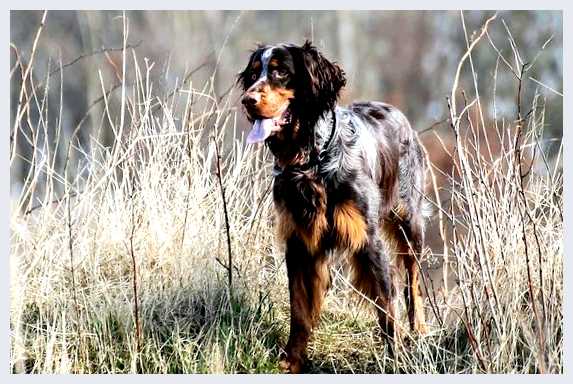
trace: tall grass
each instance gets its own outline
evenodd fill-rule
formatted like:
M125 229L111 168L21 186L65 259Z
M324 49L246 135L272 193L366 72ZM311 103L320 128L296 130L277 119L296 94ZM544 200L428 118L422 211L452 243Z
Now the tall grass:
M11 165L26 160L31 169L18 198L12 200L10 258L11 371L35 373L67 372L82 373L278 372L278 356L288 334L288 293L281 245L274 238L270 170L271 157L265 148L248 146L236 131L237 111L231 94L223 98L216 96L212 80L198 90L188 81L169 96L157 94L150 76L153 64L124 49L123 68L116 73L122 82L120 105L105 98L102 126L108 125L116 137L111 147L105 147L93 136L88 148L80 147L74 133L65 137L51 122L43 96L62 87L49 87L50 80L38 91L32 77L24 76L22 96L12 135L29 142L34 154L28 157L12 148ZM448 288L426 277L422 280L427 289L426 310L431 333L420 338L409 334L404 318L394 359L374 337L375 319L368 307L360 304L339 263L332 265L333 285L309 350L310 372L476 373L481 372L562 372L562 300L563 296L562 183L559 160L527 173L526 155L545 160L538 144L546 107L540 95L512 121L472 119L469 114L490 103L473 90L461 97L456 80L451 99L450 128L456 139L448 183L436 189L435 217L441 216L446 254L433 254L429 249L421 261L445 258L443 277L455 280ZM482 132L496 128L503 146L499 153L487 157L479 148ZM42 117L32 122L29 106L35 106ZM232 266L228 265L227 231L233 256ZM57 169L55 158L67 157L64 169ZM469 52L459 66L468 65L473 47L468 44ZM521 86L526 67L517 68ZM233 289L229 291L229 271L233 272ZM439 197L446 192L451 196L444 204ZM224 195L217 179L218 164ZM219 165L214 144L221 150ZM131 86L125 79L129 74L134 80ZM106 82L100 73L103 95Z

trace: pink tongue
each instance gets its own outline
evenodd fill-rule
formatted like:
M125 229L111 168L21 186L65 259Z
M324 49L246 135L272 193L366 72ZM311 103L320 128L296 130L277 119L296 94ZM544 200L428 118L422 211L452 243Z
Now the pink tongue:
M247 140L247 144L252 144L263 141L271 135L274 125L274 119L260 119L255 121L251 130L248 135Z

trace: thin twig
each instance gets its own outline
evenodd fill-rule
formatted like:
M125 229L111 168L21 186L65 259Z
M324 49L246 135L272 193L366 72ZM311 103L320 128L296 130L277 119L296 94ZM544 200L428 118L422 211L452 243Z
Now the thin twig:
M79 56L67 63L60 66L56 69L50 72L49 75L50 77L55 74L59 72L63 72L63 70L67 68L72 66L78 62L90 57L96 56L97 55L102 54L106 55L110 52L124 51L123 47L120 48L102 48L98 50L89 53L83 54ZM141 40L135 44L127 44L124 49L136 49L142 44L143 40ZM42 81L35 86L35 89L40 89L43 85Z
M26 88L26 83L31 72L33 65L36 51L40 37L46 22L47 10L43 12L42 18L35 37L32 47L30 58L26 67L24 73L22 77L21 87L19 96L17 109L15 115L13 131L13 144L12 153L10 157L10 164L14 157L17 145L16 146L17 134L17 127L18 127L22 117L27 108L23 108L22 104ZM25 103L27 107L27 105L30 99Z
M134 313L136 329L137 350L138 354L141 353L141 325L139 315L139 302L137 278L137 267L135 254L134 247L134 239L136 227L135 220L135 211L134 207L135 203L133 199L133 191L130 197L131 203L131 211L132 225L130 237L130 245L129 249L132 262L133 282L134 304Z
M528 78L537 84L548 90L561 97L563 97L563 93L554 89L553 88L549 86L530 76Z
M127 44L123 47L117 48L102 48L98 50L89 53L83 54L77 57L71 61L52 71L50 75L57 73L65 69L86 58L94 56L101 54L105 54L111 52L123 51L126 49L136 49L142 44L143 40L141 40L135 44Z
M452 107L451 109L455 112L457 112L456 105L456 99L455 94L457 90L462 67L465 61L469 56L474 48L484 35L487 31L490 22L496 18L497 14L495 14L487 19L482 29L480 34L474 39L460 60L457 68L454 80L450 99ZM456 124L456 122L452 120L451 124Z
M77 289L75 273L74 253L73 248L73 236L72 232L71 209L71 197L68 193L67 198L67 215L68 237L68 242L70 261L70 269L72 282L71 286L72 292L72 296L74 303L77 321L76 328L78 340L78 350L81 354L82 349L82 341L80 329L80 316L81 314L77 297Z
M225 227L227 240L228 262L227 268L228 276L228 280L229 296L231 300L233 296L232 279L232 274L233 264L230 231L230 227L226 200L225 195L225 190L222 179L220 166L221 158L217 141L215 137L213 139L215 147L216 157L216 175L220 188L221 195L223 206L224 215L225 221Z
M522 234L522 241L524 245L529 292L533 311L537 322L537 331L540 355L539 362L539 368L541 373L546 372L545 338L543 332L546 315L543 281L542 267L541 248L537 234L537 228L534 220L529 211L527 200L525 193L521 147L521 139L523 135L524 118L522 117L521 106L521 98L523 86L523 79L525 75L527 63L523 63L520 69L516 99L517 113L516 112L517 131L514 143L515 161L515 175L517 179L519 189L518 190L523 206L523 211L519 210L521 218ZM541 318L536 303L532 280L530 263L529 250L526 234L526 227L524 213L533 227L533 232L537 248L539 264L540 291L543 315ZM516 57L519 54L515 53Z
M472 330L467 321L463 319L463 318L457 311L453 310L453 311L458 317L461 320L465 327L467 332L468 338L470 340L470 344L475 353L478 360L478 362L481 368L484 372L487 372L487 370L480 351L478 347L476 339Z
M449 118L444 118L444 119L437 121L432 124L428 127L421 130L417 132L419 136L427 132L429 132L433 130L437 127L446 122L448 122Z
M68 197L74 197L84 192L82 191L69 191L69 192L58 198L54 199L51 201L47 203L44 202L31 207L26 211L24 213L25 217L26 216L30 214L34 211L38 209L46 207L46 205L50 205L59 203L66 199L68 199Z

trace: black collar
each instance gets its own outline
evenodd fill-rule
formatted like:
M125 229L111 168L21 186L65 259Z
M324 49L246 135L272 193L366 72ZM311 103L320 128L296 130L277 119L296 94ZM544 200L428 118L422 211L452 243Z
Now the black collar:
M287 165L286 167L282 168L275 162L272 172L272 176L277 176L281 174L288 169L290 170L305 171L315 167L324 159L324 155L328 150L330 146L335 135L336 128L337 126L336 113L334 109L329 111L329 115L332 117L332 121L330 133L328 138L325 142L321 149L317 149L315 146L315 136L313 133L313 148L310 154L309 159L306 163L298 165Z

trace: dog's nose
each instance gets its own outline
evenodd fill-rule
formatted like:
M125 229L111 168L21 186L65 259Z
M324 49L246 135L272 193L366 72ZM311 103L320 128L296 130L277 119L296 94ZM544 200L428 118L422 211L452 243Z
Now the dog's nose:
M259 94L255 94L249 93L250 94L246 94L242 99L242 103L246 106L253 106L257 104L260 100L260 96Z

